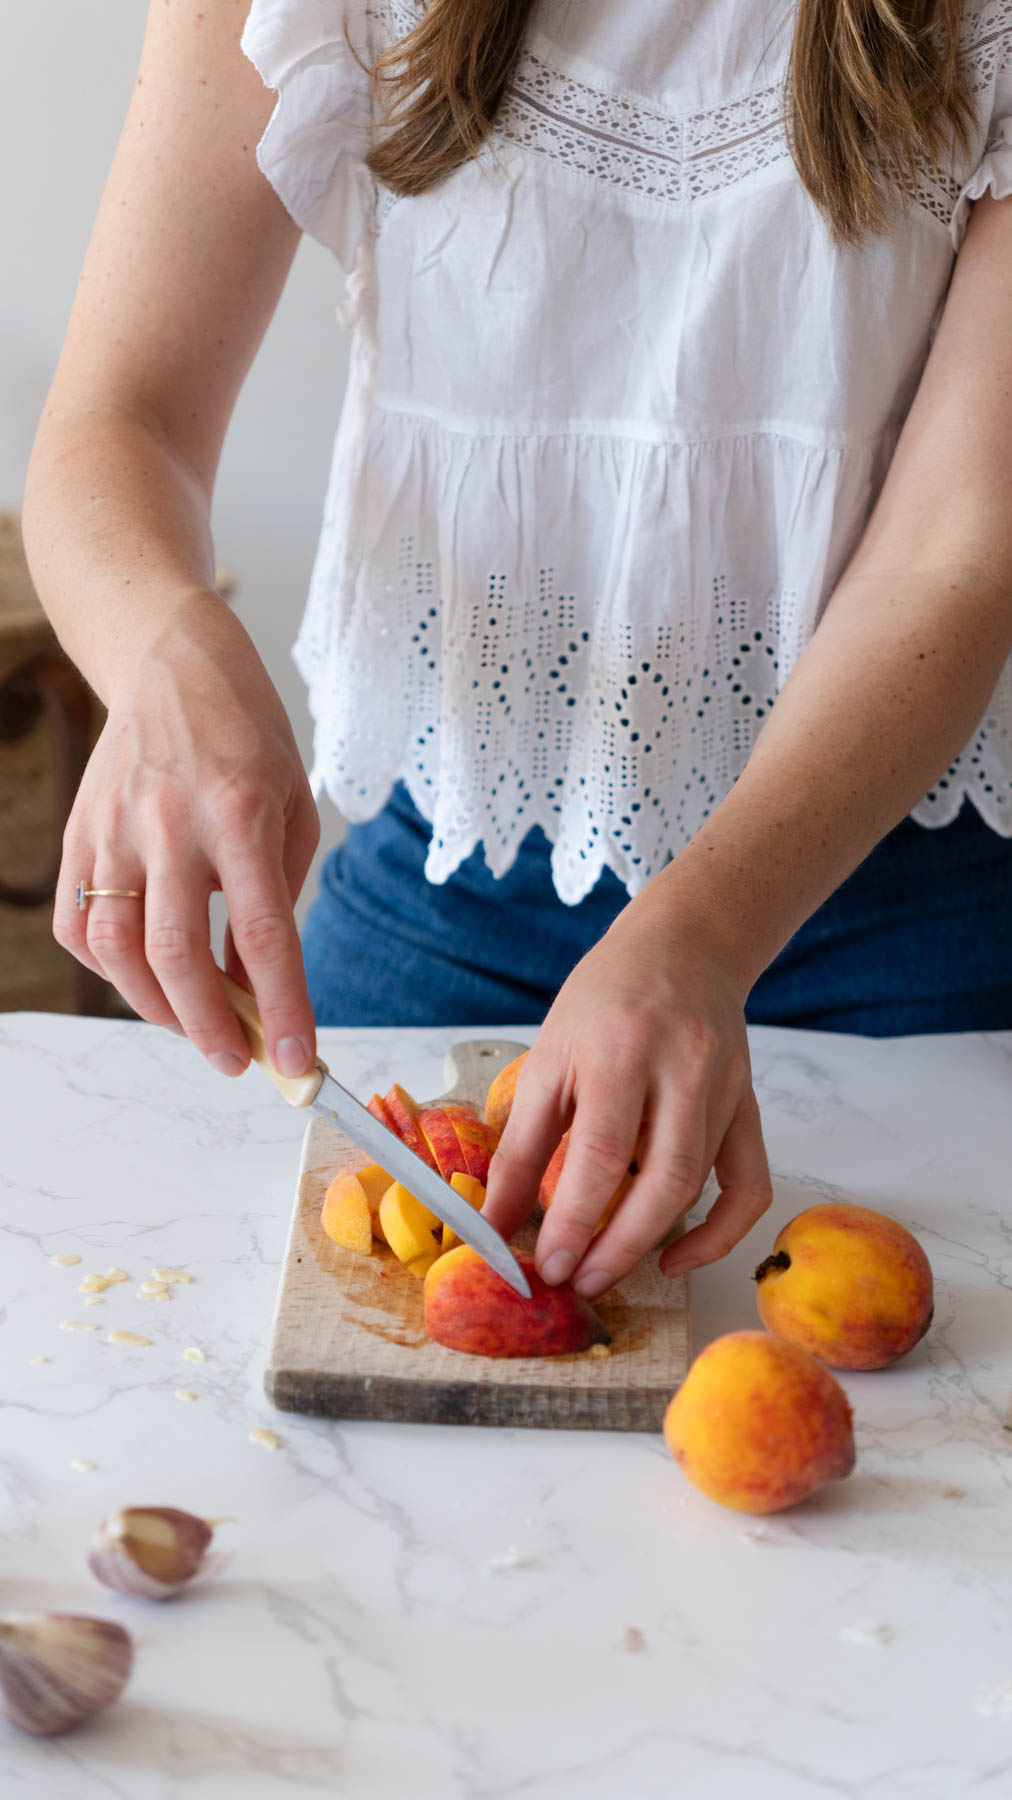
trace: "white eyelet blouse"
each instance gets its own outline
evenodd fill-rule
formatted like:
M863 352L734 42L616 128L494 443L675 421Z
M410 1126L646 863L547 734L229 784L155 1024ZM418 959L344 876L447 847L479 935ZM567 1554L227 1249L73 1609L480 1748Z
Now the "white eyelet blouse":
M858 543L919 382L973 198L1012 192L1012 0L969 0L961 35L979 114L974 151L966 166L929 167L896 210L895 231L855 253L835 246L786 149L781 111L794 11L745 0L538 0L510 88L484 151L420 197L394 197L362 165L380 119L343 27L367 63L420 17L420 0L252 0L242 47L278 99L257 160L297 224L331 250L347 276L341 321L352 330L351 361L309 597L293 652L316 720L312 780L351 822L375 816L400 778L433 829L425 875L443 883L478 844L498 877L536 823L552 842L553 884L564 903L577 903L609 866L634 895L694 833L741 773L763 722ZM994 831L1012 837L1012 661L971 741L911 816L928 827L949 823L967 795Z

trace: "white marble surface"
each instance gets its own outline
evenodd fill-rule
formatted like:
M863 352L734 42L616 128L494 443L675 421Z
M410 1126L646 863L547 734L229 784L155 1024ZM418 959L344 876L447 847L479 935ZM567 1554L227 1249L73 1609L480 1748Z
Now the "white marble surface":
M680 1794L695 1800L929 1800L1012 1795L1012 1434L1003 1428L1012 1384L1012 1034L877 1041L763 1029L752 1032L755 1073L776 1189L774 1208L729 1259L692 1277L697 1348L722 1331L757 1324L750 1272L783 1221L820 1197L840 1197L889 1210L917 1232L937 1275L936 1319L925 1341L893 1370L842 1377L856 1411L856 1473L791 1511L762 1520L720 1508L688 1486L658 1436L331 1423L272 1413L261 1395L262 1366L303 1129L255 1069L234 1084L211 1073L186 1043L142 1025L11 1014L0 1020L2 1467L4 1506L0 1567L2 1608L91 1610L127 1622L139 1646L135 1674L119 1705L83 1730L47 1743L0 1728L0 1794L11 1800L269 1800L322 1793L356 1800L635 1800ZM106 1511L148 1501L236 1519L217 1533L225 1558L215 1574L166 1605L133 1603L97 1586L84 1564L89 1534ZM444 1046L474 1030L321 1033L332 1071L363 1095L395 1078L422 1095L440 1090ZM165 1305L135 1301L138 1282L166 1262L196 1276ZM77 1281L114 1262L134 1278L86 1310ZM154 1338L149 1350L111 1347L105 1332L119 1325ZM274 1426L284 1443L274 1454L247 1441L252 1427ZM59 1331L67 1316L103 1325L99 1333ZM83 1256L75 1270L49 1264L59 1250ZM208 1351L205 1366L182 1361L188 1343ZM196 1405L174 1399L177 1386L200 1391Z

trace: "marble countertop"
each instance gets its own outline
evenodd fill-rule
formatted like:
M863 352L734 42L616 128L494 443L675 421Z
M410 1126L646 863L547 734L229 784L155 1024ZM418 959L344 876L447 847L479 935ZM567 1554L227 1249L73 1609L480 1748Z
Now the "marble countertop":
M118 1706L62 1740L32 1740L0 1726L0 1794L14 1800L264 1800L323 1794L366 1800L637 1800L679 1794L694 1800L938 1800L1012 1793L1012 1145L1012 1033L878 1040L760 1028L751 1033L755 1077L776 1191L773 1208L729 1258L691 1277L696 1350L721 1332L758 1324L750 1273L787 1218L825 1196L890 1211L916 1231L935 1268L936 1314L927 1338L893 1370L841 1376L855 1410L857 1470L792 1510L761 1520L717 1506L688 1485L657 1435L339 1423L274 1413L261 1393L265 1347L292 1204L303 1124L254 1068L236 1083L212 1074L187 1043L142 1024L23 1014L0 1018L2 1610L83 1610L122 1620L137 1641L136 1671ZM235 1519L218 1531L218 1569L167 1604L136 1603L97 1586L84 1562L91 1532L107 1511L145 1502ZM441 1091L443 1050L467 1030L321 1032L331 1071L363 1097L397 1079L420 1096ZM135 1299L139 1282L166 1263L195 1277L162 1305ZM132 1276L86 1310L78 1281L114 1263ZM150 1349L110 1345L113 1327L149 1335ZM258 1426L279 1433L274 1453L249 1441ZM100 1325L99 1331L61 1331L64 1318ZM532 1027L484 1032L532 1041ZM82 1256L76 1268L51 1265L60 1251ZM188 1345L204 1348L206 1364L183 1361Z

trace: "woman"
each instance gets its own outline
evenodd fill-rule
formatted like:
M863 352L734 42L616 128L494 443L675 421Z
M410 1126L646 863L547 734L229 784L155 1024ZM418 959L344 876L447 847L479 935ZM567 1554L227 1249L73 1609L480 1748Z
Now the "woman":
M277 1066L300 1073L321 1023L543 1019L490 1180L486 1212L507 1233L529 1211L551 1150L571 1122L566 1169L537 1243L540 1272L592 1296L622 1276L696 1200L712 1167L721 1191L706 1219L661 1255L670 1275L723 1256L768 1206L771 1184L750 1070L745 1020L883 1033L1012 1026L1012 688L1010 684L1012 267L1012 34L998 2L940 0L917 20L861 0L805 0L778 24L747 0L619 7L610 0L444 0L424 13L408 2L155 0L138 79L30 468L25 524L36 585L64 643L110 709L70 820L54 922L59 941L114 982L140 1016L187 1034L217 1069L238 1074L248 1059L208 950L207 895L220 886L230 914L229 963L255 991ZM354 823L325 875L306 933L309 992L292 912L318 839L315 807L282 707L246 635L214 593L208 512L220 445L242 381L280 295L302 227L330 247L346 272L353 359L310 600L296 647L317 723L314 776ZM587 1254L595 1221L631 1159L639 1172ZM75 905L75 884L130 895Z

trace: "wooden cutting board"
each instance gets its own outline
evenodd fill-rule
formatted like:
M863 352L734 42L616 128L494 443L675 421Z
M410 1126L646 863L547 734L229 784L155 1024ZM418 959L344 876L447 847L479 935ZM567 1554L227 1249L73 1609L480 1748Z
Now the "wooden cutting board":
M691 1358L688 1277L668 1279L658 1274L656 1250L608 1294L593 1303L612 1336L609 1356L568 1355L546 1358L486 1358L453 1351L428 1339L424 1333L422 1284L381 1244L367 1257L335 1245L321 1229L320 1214L326 1188L339 1166L362 1167L368 1159L329 1121L313 1113L304 1138L295 1205L276 1306L265 1380L266 1397L281 1410L350 1419L650 1431L659 1430L667 1403L685 1375ZM424 1104L437 1106L450 1099L469 1102L480 1112L492 1077L528 1046L492 1038L458 1043L447 1053L443 1069L448 1092ZM538 1226L532 1220L515 1237L517 1247L532 1249Z

